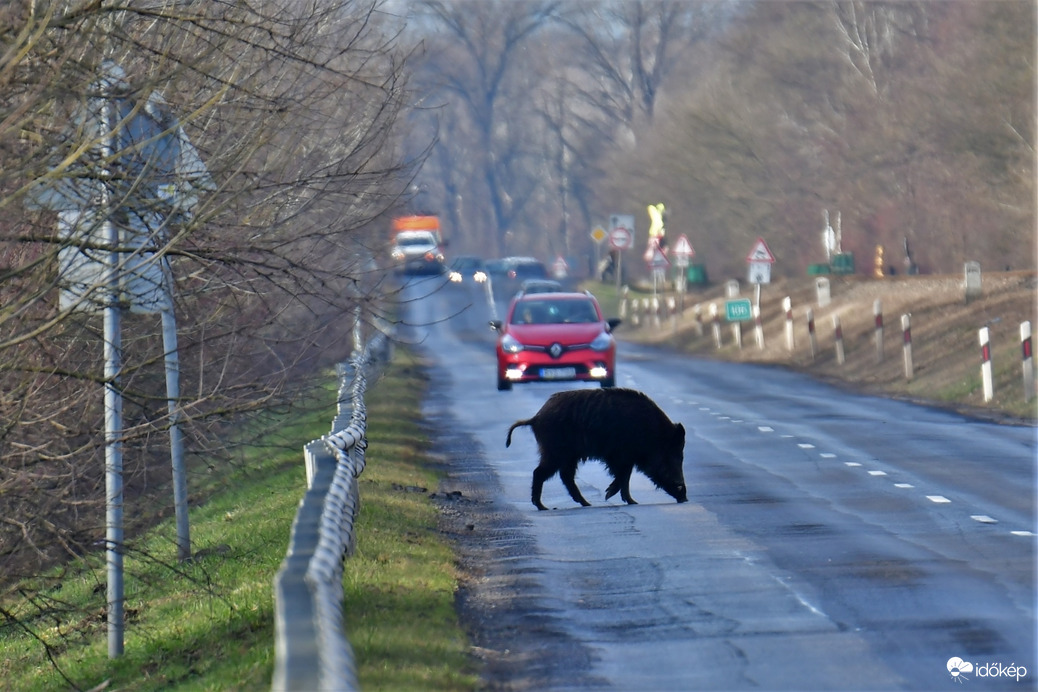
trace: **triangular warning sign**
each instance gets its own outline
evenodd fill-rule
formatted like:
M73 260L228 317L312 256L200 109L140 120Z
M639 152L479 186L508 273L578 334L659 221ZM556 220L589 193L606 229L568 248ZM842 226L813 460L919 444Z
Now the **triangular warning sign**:
M686 235L682 234L678 239L673 250L676 255L689 257L694 256L695 253L693 248Z
M763 238L758 238L755 244L746 258L747 262L762 262L771 263L775 262L775 258L768 247Z

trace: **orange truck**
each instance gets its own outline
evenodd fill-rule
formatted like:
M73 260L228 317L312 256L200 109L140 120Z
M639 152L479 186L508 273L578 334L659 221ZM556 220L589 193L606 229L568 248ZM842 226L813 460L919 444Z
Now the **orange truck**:
M391 225L392 241L391 256L398 272L406 274L431 274L442 273L445 269L444 248L446 244L442 238L439 218L434 215L408 215L394 218Z

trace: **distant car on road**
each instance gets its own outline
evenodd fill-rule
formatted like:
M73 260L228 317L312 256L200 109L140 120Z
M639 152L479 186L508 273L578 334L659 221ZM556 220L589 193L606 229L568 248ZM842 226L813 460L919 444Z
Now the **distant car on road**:
M541 293L566 292L566 288L558 281L550 279L530 279L523 282L520 286L520 293L526 294Z
M511 302L505 320L492 320L489 325L498 335L496 348L497 362L497 390L510 390L515 383L543 381L582 381L599 382L602 387L615 387L615 366L616 344L611 332L620 323L619 319L605 319L597 300L589 292L568 292L564 293L538 293L517 295Z
M473 281L476 283L485 283L487 279L487 275L485 263L480 257L468 255L463 255L455 258L451 264L449 275L449 280L453 283L463 283L469 281Z
M511 256L487 263L495 294L501 298L510 296L517 292L524 281L535 279L550 279L545 265L534 257L520 256Z
M443 251L441 243L436 233L430 231L414 230L405 230L396 234L391 255L399 272L406 274L438 274L443 272L445 268Z

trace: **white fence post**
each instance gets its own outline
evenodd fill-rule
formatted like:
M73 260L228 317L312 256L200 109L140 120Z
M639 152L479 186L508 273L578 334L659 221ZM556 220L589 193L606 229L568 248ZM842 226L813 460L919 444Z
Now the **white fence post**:
M904 367L905 379L910 380L914 377L914 372L912 354L910 314L903 314L901 317L901 323L903 334L903 349Z
M1022 363L1023 377L1024 399L1025 403L1030 401L1035 395L1035 380L1033 362L1031 325L1030 321L1026 321L1020 324L1020 332L1022 352Z
M711 303L710 308L712 327L712 331L716 347L719 350L722 346L722 337L720 325L720 320L718 310L716 303Z
M759 304L753 305L753 311L755 326L755 333L758 350L764 350L765 344L761 313Z
M993 376L990 346L990 331L988 327L984 327L979 330L979 338L982 354L982 363L981 370L984 401L989 403L993 398Z
M810 355L812 360L816 359L817 351L817 341L815 329L815 323L813 309L808 308L806 314L809 341Z
M834 335L835 348L837 363L842 366L845 362L845 356L842 329L840 319L838 315L833 315Z
M795 340L793 324L793 316L790 297L785 297L783 300L783 308L785 312L786 322L785 329L787 348L788 351L793 352L795 349Z
M877 363L881 363L884 359L884 348L883 341L884 331L882 313L881 299L875 299L873 309L875 321L875 337L876 359Z

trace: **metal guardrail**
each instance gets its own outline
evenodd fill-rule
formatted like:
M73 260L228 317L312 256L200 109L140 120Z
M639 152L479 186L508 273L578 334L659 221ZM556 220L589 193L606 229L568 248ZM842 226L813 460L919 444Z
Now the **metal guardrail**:
M275 666L271 690L310 692L318 690L350 691L359 689L353 652L343 629L343 562L354 550L354 521L359 503L358 478L365 465L366 431L366 409L364 403L367 368L388 354L388 339L380 333L361 349L359 329L354 332L354 357L341 368L337 412L330 434L307 444L304 449L308 489L300 503L286 556L274 580L275 612Z

